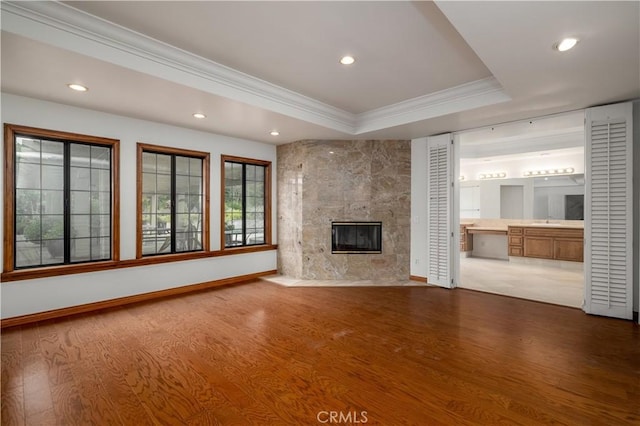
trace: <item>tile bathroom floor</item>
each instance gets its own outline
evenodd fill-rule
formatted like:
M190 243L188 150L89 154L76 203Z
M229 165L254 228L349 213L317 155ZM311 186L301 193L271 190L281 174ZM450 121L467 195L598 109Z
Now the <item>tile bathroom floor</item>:
M480 291L566 306L581 308L584 294L584 273L579 264L567 263L568 267L560 267L547 265L523 263L510 261L469 257L460 259L460 287Z

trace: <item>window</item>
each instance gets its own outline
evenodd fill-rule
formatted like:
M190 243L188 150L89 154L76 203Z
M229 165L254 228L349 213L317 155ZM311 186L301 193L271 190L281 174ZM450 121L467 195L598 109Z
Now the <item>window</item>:
M209 157L208 153L142 144L138 144L138 258L151 255L184 253L208 250L208 181Z
M118 198L117 187L117 162L119 141L115 140L6 124L5 129L5 237L4 273L22 269L75 264L118 259L118 244L119 224L114 213Z
M222 156L222 163L223 201L222 205L223 211L223 238L222 247L227 248L271 244L271 225L270 208L271 204L270 189L271 162L228 156Z

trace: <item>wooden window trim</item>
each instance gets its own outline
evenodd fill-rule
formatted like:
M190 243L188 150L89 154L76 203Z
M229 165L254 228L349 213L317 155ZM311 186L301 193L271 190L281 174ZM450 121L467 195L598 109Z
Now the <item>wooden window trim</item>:
M118 262L120 257L120 205L119 140L94 136L37 128L5 123L4 128L5 165L4 176L4 247L3 272L1 277L4 282L15 276L27 276L35 274L58 275L60 271L73 271L69 273L83 272L87 269L94 269L100 264ZM14 269L15 227L14 229L15 207L13 192L15 188L15 134L23 134L43 138L49 138L111 147L112 210L111 219L112 232L111 239L111 261L90 262L67 265L21 269L17 271Z
M278 245L256 245L258 246L243 247L225 250L193 252L181 254L173 254L150 256L139 259L131 259L119 261L112 261L96 262L74 265L67 265L38 268L34 268L2 273L0 279L4 282L27 280L39 278L57 277L59 276L104 271L159 264L191 260L203 259L231 255L238 255L259 252L277 250Z
M271 216L272 212L271 180L272 168L272 162L268 161L228 155L221 155L221 192L220 190L221 203L220 209L221 213L220 219L221 221L220 232L220 250L227 252L251 252L250 248L268 247L272 246L272 220ZM233 247L225 247L225 164L227 161L232 162L256 165L265 166L265 243L251 246Z
M150 152L160 154L165 154L199 158L203 161L203 192L204 196L203 203L203 232L202 251L181 253L162 254L151 256L160 259L157 263L173 261L174 257L177 260L186 260L207 257L202 253L209 253L210 249L210 234L209 230L210 216L210 153L192 150L148 144L138 142L137 147L136 172L137 176L136 183L136 259L148 259L150 256L143 256L142 237L142 162L143 152Z

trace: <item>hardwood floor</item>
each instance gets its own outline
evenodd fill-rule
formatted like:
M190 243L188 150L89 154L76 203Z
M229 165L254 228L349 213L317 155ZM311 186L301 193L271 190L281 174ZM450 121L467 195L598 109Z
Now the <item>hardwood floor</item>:
M640 327L629 322L585 315L580 310L458 289L452 291L431 287L286 288L260 281L40 323L2 330L2 425L210 425L296 425L329 424L331 419L347 424L415 425L538 424L588 424L619 425L640 423Z

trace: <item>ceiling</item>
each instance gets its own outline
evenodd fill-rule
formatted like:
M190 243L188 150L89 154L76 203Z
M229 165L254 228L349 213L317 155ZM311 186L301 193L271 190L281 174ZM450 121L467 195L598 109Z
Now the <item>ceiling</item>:
M570 111L640 97L640 2L365 2L192 2L158 1L20 2L2 1L2 91L56 102L242 138L276 144L305 139L409 139L450 131L457 131ZM574 49L560 54L551 46L565 36L576 36L580 41ZM74 81L90 87L87 93L74 93L65 86ZM357 63L346 67L337 62L345 54L354 55ZM208 117L198 121L191 115L201 111ZM279 130L280 136L270 136L271 130Z

